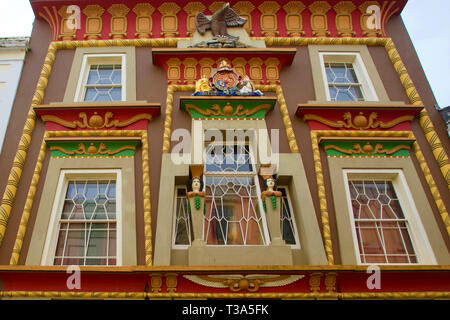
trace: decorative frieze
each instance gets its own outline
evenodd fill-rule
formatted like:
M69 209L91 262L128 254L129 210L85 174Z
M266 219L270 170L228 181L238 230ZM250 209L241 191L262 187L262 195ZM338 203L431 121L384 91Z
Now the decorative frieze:
M207 8L200 2L190 2L182 9L187 13L186 24L187 31L186 35L188 36L192 36L196 30L195 19L196 14L204 11Z
M198 63L196 59L192 58L185 58L182 63L184 67L184 80L186 84L190 84L190 85L194 84L197 79L197 65Z
M127 38L127 15L130 10L128 7L123 4L112 4L108 9L108 11L111 15L111 31L109 34L110 37L114 39Z
M377 23L377 18L380 19L381 17L380 6L377 1L367 1L363 3L357 8L361 11L360 24L364 36L371 37L377 37L383 34L381 32L381 27L380 23ZM370 6L374 10L368 10Z
M97 5L89 5L84 8L82 12L86 15L86 32L83 37L89 40L93 40L101 38L101 34L103 25L102 16L105 10L101 6Z
M255 8L255 6L249 1L239 1L232 7L236 12L238 15L245 19L247 19L247 21L243 26L249 35L254 35L254 33L252 30L252 13Z
M278 84L280 83L279 76L279 67L280 63L279 59L272 57L270 58L269 58L264 61L265 67L266 78L266 82L270 84Z
M274 1L266 1L257 7L261 13L260 22L262 35L269 37L273 37L279 35L277 19L277 13L280 9L280 5Z
M306 7L301 1L290 1L282 7L286 13L285 19L286 31L288 36L299 37L304 35L303 26L302 13Z
M327 13L331 8L328 2L324 1L314 1L308 8L311 13L311 27L313 36L321 37L325 37L329 35L328 26Z
M181 82L181 73L180 68L181 64L181 60L177 58L169 58L166 63L168 68L167 71L168 83L171 84L177 84Z
M249 66L249 75L252 80L255 84L262 84L263 82L263 74L262 69L263 61L262 59L258 57L253 57L255 58L251 58L248 62Z
M138 3L133 9L133 11L136 15L136 31L135 36L141 39L144 38L149 38L152 34L152 15L155 10L153 6L148 3Z
M175 37L179 35L178 28L178 21L177 14L181 8L174 2L164 2L158 9L162 16L161 19L161 35L168 38Z
M83 142L70 141L66 142L48 142L52 157L69 157L67 156L79 157L94 156L99 157L106 156L125 157L134 156L136 148L139 142L137 141L105 141Z
M199 60L200 68L200 74L203 78L204 75L208 76L211 74L213 66L215 63L215 61L213 59L209 58L203 58Z
M65 120L53 115L42 115L41 117L44 122L53 122L67 128L74 129L99 129L116 127L118 128L125 127L136 122L140 120L151 120L152 116L150 114L144 113L136 115L126 120L122 121L114 118L114 114L109 111L102 116L95 112L89 117L88 117L86 112L80 112L78 116L80 120L70 121Z
M376 129L388 129L393 127L403 122L408 122L414 119L414 115L407 115L401 116L386 122L381 121L377 120L378 116L377 112L371 112L367 117L364 112L360 112L355 116L353 117L351 112L345 112L342 116L343 121L336 121L330 120L318 115L314 114L306 114L303 116L304 120L310 121L311 120L319 122L333 128L346 129L355 129L359 130Z
M38 13L37 18L46 20L52 29L53 35L53 40L88 40L116 38L134 38L143 39L153 37L160 38L193 37L196 30L196 14L201 13L210 15L223 8L225 1L216 1L207 6L200 1L188 2L174 0L170 2L164 2L155 7L149 2L136 3L133 7L127 7L126 3L109 5L90 4L78 10L85 15L86 19L77 15L77 6L67 12L68 4L62 5L42 6L40 1L31 5ZM302 37L311 30L307 37L374 37L385 36L385 25L393 15L398 13L403 5L392 1L368 1L355 5L353 1L287 1L280 5L277 1L258 1L236 1L231 8L246 21L242 26L249 35L255 37L279 37L280 33L287 37ZM110 24L110 31L106 33L103 27ZM160 30L157 35L152 34L152 30ZM73 28L74 24L83 21L83 25L77 25ZM307 7L310 13L304 13ZM134 14L128 14L131 8ZM182 29L184 34L179 34Z
M328 156L404 156L408 157L412 142L404 143L406 142L382 141L378 142L368 141L364 142L344 141L324 141L322 145Z
M189 113L192 119L203 119L207 118L212 119L264 119L267 113L273 109L276 99L268 97L248 97L244 98L232 97L215 97L201 96L197 97L180 97L180 108Z
M68 6L66 5L61 7L58 11L58 13L61 17L62 18L61 23L61 32L59 36L58 35L58 39L65 40L72 40L76 38L77 25L78 21L77 19L73 19L72 16L72 12L68 10Z
M354 4L350 1L341 1L333 7L336 13L336 17L335 19L336 23L336 27L340 36L345 37L350 37L355 35L355 32L353 31L352 18L352 13L356 8Z
M302 275L270 275L258 274L250 275L228 274L222 275L184 275L183 277L191 281L196 284L206 287L221 288L227 288L232 292L258 292L261 287L280 287L292 284L306 276Z
M240 57L239 57L232 60L232 64L234 68L239 75L243 77L246 75L246 68L247 62L244 58Z

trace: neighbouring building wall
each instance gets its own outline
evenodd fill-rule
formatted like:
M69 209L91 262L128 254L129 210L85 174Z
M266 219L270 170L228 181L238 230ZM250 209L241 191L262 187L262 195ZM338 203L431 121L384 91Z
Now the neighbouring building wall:
M25 37L13 37L9 38L0 38L0 110L1 114L0 121L0 151L1 153L6 130L8 124L13 103L15 97L28 47L29 38Z

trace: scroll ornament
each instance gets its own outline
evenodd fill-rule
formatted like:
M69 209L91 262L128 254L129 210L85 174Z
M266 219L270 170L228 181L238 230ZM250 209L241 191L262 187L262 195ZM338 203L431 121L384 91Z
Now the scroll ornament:
M109 111L105 113L104 117L101 116L96 112L88 118L86 113L82 112L78 115L81 121L76 120L71 122L60 118L56 116L52 115L43 115L41 119L45 122L53 122L68 128L74 129L78 128L85 129L87 128L92 129L97 129L117 127L125 127L134 123L140 120L151 120L152 116L145 113L136 115L129 119L124 121L121 121L117 119L111 120L115 117L112 112Z
M85 144L81 142L78 146L78 149L73 151L69 151L59 146L51 146L50 149L52 151L59 151L68 155L91 155L89 156L98 155L114 155L119 153L125 150L131 150L135 151L137 149L133 146L124 146L116 150L112 151L107 149L106 145L104 143L100 143L99 149L91 142L87 150Z
M365 154L370 155L381 154L390 155L400 150L410 150L411 147L407 145L400 145L390 150L383 149L383 145L379 143L373 147L370 142L366 142L366 143L363 147L358 143L354 144L353 148L350 150L346 150L334 145L325 146L325 151L330 150L328 149L333 149L342 153L350 155L355 154Z
M350 112L345 112L342 117L344 121L337 121L335 122L324 118L320 116L311 114L307 114L304 116L304 120L310 120L317 121L326 125L334 128L357 129L361 130L381 128L382 129L392 128L398 124L406 121L410 121L414 119L414 115L407 115L399 117L387 122L378 121L377 118L378 116L376 112L371 112L368 118L361 112L353 118Z
M228 275L184 275L185 278L197 284L208 287L219 288L227 288L233 292L245 291L252 292L257 292L262 287L279 287L291 284L305 277L304 275L264 275L260 274L250 275L235 275L232 274Z

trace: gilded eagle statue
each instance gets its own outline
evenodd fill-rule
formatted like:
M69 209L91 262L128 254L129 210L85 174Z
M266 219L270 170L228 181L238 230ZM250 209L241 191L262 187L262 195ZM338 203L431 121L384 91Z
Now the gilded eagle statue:
M217 38L222 38L227 39L238 40L238 37L232 36L227 33L227 27L243 26L247 21L247 19L241 17L231 8L227 2L223 7L212 15L211 19L208 19L204 14L200 12L196 16L195 22L197 30L203 36L207 30L211 29L213 35Z

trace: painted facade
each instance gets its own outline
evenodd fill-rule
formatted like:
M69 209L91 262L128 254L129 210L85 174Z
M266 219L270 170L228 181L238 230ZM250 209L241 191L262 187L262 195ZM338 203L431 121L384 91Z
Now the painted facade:
M230 1L238 26L227 20L227 34L213 37L211 31L199 32L195 24L206 23L220 10L230 10L224 2L141 1L31 1L36 18L30 44L32 50L17 93L1 159L4 169L0 173L0 293L1 297L134 298L449 298L450 254L449 140L430 89L399 15L407 1ZM82 289L68 288L66 271L68 265L80 265ZM376 264L381 269L381 289L368 286L368 267ZM229 131L246 133L242 142L226 136ZM232 163L220 162L220 155Z

